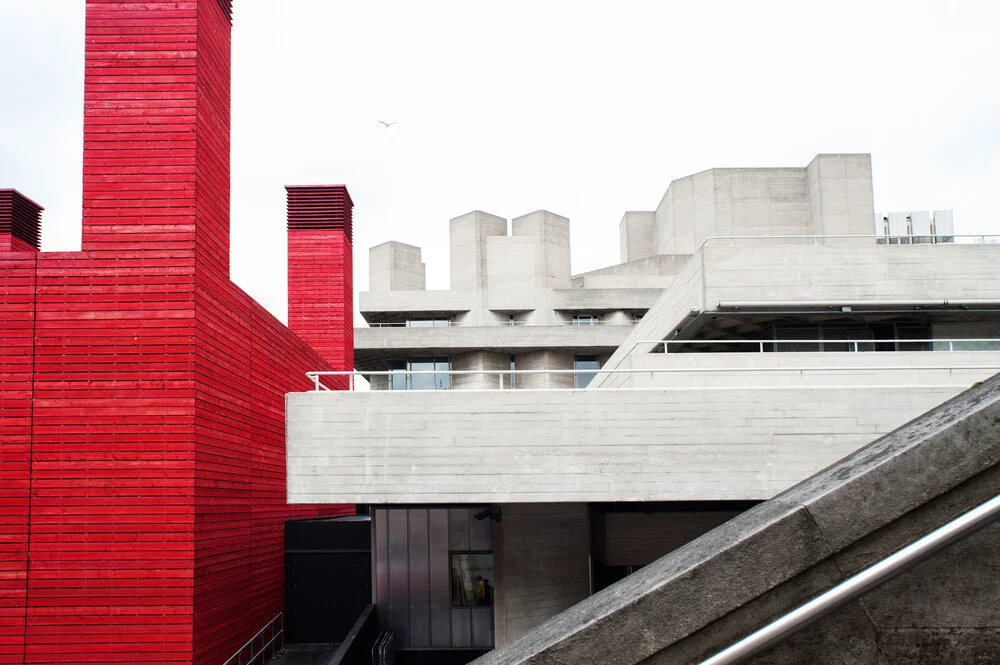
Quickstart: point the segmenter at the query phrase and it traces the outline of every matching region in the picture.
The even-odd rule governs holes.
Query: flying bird
[[[387,122],[379,120],[376,121],[380,123],[381,124],[386,128],[390,127],[390,126],[398,123],[398,121]]]

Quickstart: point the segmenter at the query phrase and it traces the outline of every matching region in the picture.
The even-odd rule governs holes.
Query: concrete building
[[[551,617],[904,424],[1000,369],[1000,246],[955,234],[950,211],[875,214],[869,155],[819,155],[803,168],[713,169],[671,182],[656,210],[625,213],[620,224],[621,264],[573,276],[570,268],[568,219],[543,210],[508,221],[479,211],[451,220],[451,289],[428,292],[419,248],[392,242],[371,249],[370,291],[360,294],[360,309],[371,327],[355,329],[355,369],[371,380],[371,392],[329,392],[322,389],[333,377],[316,375],[317,391],[288,395],[287,407],[289,502],[314,504],[356,502],[374,507],[374,598],[382,624],[394,631],[402,655],[411,650],[485,649],[510,643]]]

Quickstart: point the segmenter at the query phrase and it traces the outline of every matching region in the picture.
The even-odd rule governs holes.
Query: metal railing
[[[713,656],[703,661],[698,665],[737,665],[764,651],[920,563],[952,544],[972,534],[1000,518],[1000,494],[928,534],[848,579]]]
[[[228,659],[222,665],[256,665],[259,657],[261,665],[267,660],[262,656],[270,650],[270,659],[275,656],[280,647],[284,632],[283,613],[279,613],[262,628]]]
[[[380,634],[371,650],[372,661],[373,665],[394,665],[395,661],[395,653],[394,649],[395,639],[394,631],[386,630]]]
[[[626,320],[622,323],[603,320],[596,320],[585,323],[568,320],[528,321],[517,321],[513,322],[501,320],[494,321],[475,321],[471,322],[453,321],[445,325],[427,326],[415,326],[405,322],[380,322],[368,323],[369,328],[391,328],[424,329],[458,327],[488,327],[492,328],[515,327],[549,327],[554,326],[577,327],[585,328],[599,326],[635,326],[639,321],[631,320]]]
[[[665,374],[752,374],[788,373],[799,378],[798,386],[812,389],[821,388],[841,388],[930,387],[943,388],[956,386],[954,373],[958,371],[989,371],[995,373],[1000,371],[1000,364],[990,365],[854,366],[772,367],[757,368],[739,367],[690,367],[627,369],[552,369],[530,370],[438,370],[352,371],[310,371],[305,374],[314,384],[313,393],[333,390],[322,382],[322,377],[349,377],[348,390],[354,390],[357,376],[364,378],[379,376],[390,377],[423,376],[437,377],[474,376],[496,376],[498,389],[516,389],[505,387],[505,377],[527,375],[576,376],[623,375],[648,376],[648,388],[682,390],[693,390],[718,389],[718,386],[655,386],[654,376]],[[921,371],[948,371],[948,384],[921,383],[917,384],[859,385],[805,385],[806,372],[825,375],[831,373],[916,372]],[[734,384],[723,388],[779,387],[792,389],[796,384],[773,386],[753,386]],[[522,388],[516,390],[559,390],[567,388]],[[635,389],[635,386],[615,387],[598,389]]]
[[[1000,338],[950,338],[904,339],[893,338],[887,339],[836,340],[831,339],[751,340],[639,340],[631,344],[629,355],[633,354],[639,345],[653,345],[647,352],[653,353],[657,347],[663,346],[663,353],[670,353],[670,347],[690,346],[729,345],[744,346],[751,352],[797,353],[802,351],[789,350],[779,352],[774,348],[783,345],[806,345],[816,347],[815,352],[856,352],[866,353],[875,352],[875,345],[894,344],[898,346],[911,344],[932,345],[931,351],[1000,351]],[[960,348],[971,344],[989,344],[994,348]],[[825,346],[848,347],[841,350],[821,348]]]
[[[706,237],[699,248],[711,244],[716,244],[728,241],[730,247],[735,247],[738,241],[802,241],[793,244],[803,244],[822,245],[824,240],[873,240],[877,244],[890,246],[899,245],[944,244],[950,245],[959,244],[1000,244],[1000,235],[994,234],[921,234],[908,235],[852,234],[808,235],[723,235]]]

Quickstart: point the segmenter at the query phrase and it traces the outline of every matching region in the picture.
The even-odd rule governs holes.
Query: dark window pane
[[[452,593],[452,604],[458,606],[491,606],[493,602],[494,588],[493,555],[489,553],[452,553],[451,558]]]
[[[779,343],[775,346],[778,352],[814,352],[819,351],[819,346],[818,342],[820,334],[820,330],[817,326],[812,328],[775,328],[775,336]],[[812,343],[808,340],[817,340],[817,343]],[[783,340],[788,340],[783,343],[780,342]]]
[[[574,363],[574,370],[595,370],[601,368],[596,355],[576,355]],[[585,388],[596,375],[596,372],[586,372],[578,371],[574,374],[575,384],[575,388],[580,389]]]

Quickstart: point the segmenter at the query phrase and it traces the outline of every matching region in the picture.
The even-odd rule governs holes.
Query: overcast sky
[[[284,321],[286,305],[284,184],[347,183],[355,202],[355,285],[367,288],[367,247],[392,239],[422,246],[430,288],[448,288],[448,219],[477,208],[509,218],[544,207],[571,219],[574,273],[618,262],[617,225],[624,210],[654,209],[671,179],[716,166],[804,166],[818,152],[872,152],[877,210],[954,208],[957,233],[1000,233],[1000,2],[802,2],[559,2],[555,1],[451,2],[296,0],[235,0],[233,62],[232,277]],[[43,250],[78,250],[80,239],[84,0],[0,1],[0,187],[14,187],[45,206]],[[378,119],[400,123],[384,130]]]

